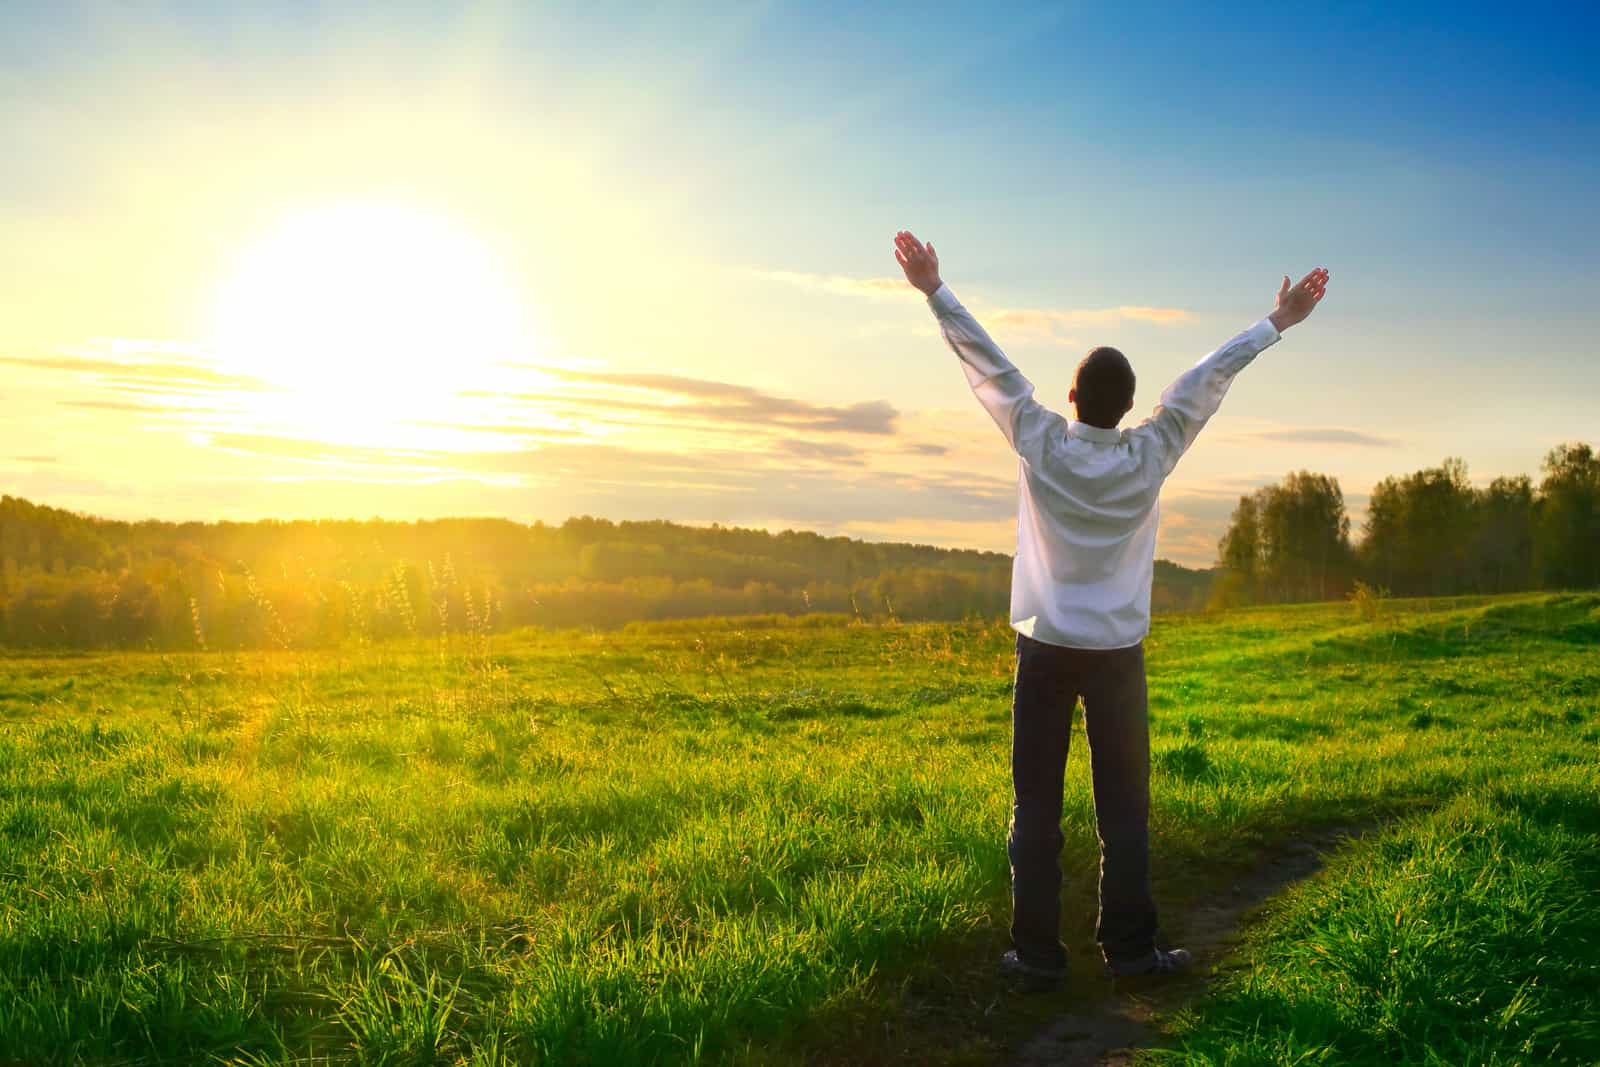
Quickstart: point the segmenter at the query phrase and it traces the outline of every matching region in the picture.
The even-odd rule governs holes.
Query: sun
[[[487,243],[447,216],[404,203],[370,201],[327,205],[292,213],[241,254],[216,290],[211,306],[210,343],[220,363],[269,382],[303,411],[342,416],[354,425],[394,424],[437,414],[455,392],[468,387],[493,365],[528,354],[532,339],[527,309],[511,272]]]

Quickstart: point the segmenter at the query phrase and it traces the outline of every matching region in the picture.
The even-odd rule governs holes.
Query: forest
[[[633,621],[688,617],[829,613],[874,620],[950,620],[1003,613],[1008,601],[1010,558],[1004,554],[822,536],[809,532],[685,526],[663,521],[621,522],[583,516],[555,525],[482,518],[417,521],[122,522],[85,516],[7,496],[0,499],[0,643],[10,647],[198,648],[317,647],[392,636],[498,632],[528,624],[554,628],[613,628]],[[1210,574],[1160,562],[1155,600],[1165,610],[1199,609],[1208,594]]]
[[[402,635],[500,632],[522,626],[612,629],[634,621],[713,616],[832,613],[865,620],[949,620],[1002,614],[1009,599],[1009,555],[783,531],[579,517],[554,525],[485,518],[397,521],[126,522],[98,518],[0,496],[0,643],[9,648],[315,648]],[[1439,595],[1600,586],[1600,456],[1586,444],[1564,444],[1548,453],[1537,485],[1529,476],[1502,477],[1475,488],[1459,459],[1378,483],[1357,542],[1338,480],[1302,470],[1240,499],[1209,572],[1157,560],[1151,606],[1158,611],[1342,598],[1359,589],[1377,595]]]
[[[1537,485],[1529,476],[1499,477],[1480,488],[1471,484],[1465,464],[1454,457],[1435,467],[1381,480],[1372,491],[1359,542],[1351,539],[1351,524],[1337,479],[1301,470],[1241,498],[1220,541],[1217,574],[1209,599],[1214,606],[1335,599],[1358,591],[1378,595],[1424,596],[1510,592],[1537,589],[1582,589],[1600,587],[1600,455],[1586,443],[1559,444],[1546,455]]]

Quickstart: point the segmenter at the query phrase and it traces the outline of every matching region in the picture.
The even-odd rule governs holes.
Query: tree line
[[[1240,498],[1218,547],[1218,569],[1210,600],[1215,605],[1331,599],[1347,595],[1358,582],[1395,595],[1417,596],[1507,592],[1541,588],[1591,588],[1600,586],[1600,455],[1587,444],[1561,444],[1546,454],[1537,486],[1528,475],[1496,478],[1485,487],[1472,486],[1464,462],[1450,457],[1439,466],[1381,480],[1373,489],[1359,542],[1354,542],[1339,481],[1327,475],[1301,471]]]
[[[834,613],[865,620],[939,620],[1002,614],[1008,605],[1011,559],[1005,554],[900,543],[876,543],[807,532],[685,526],[663,521],[617,522],[585,516],[554,525],[493,519],[395,521],[126,522],[90,517],[8,496],[0,498],[0,643],[10,647],[232,648],[321,646],[396,636],[500,631],[520,626],[611,628],[638,620],[724,615]],[[1154,596],[1159,608],[1193,610],[1204,605],[1210,575],[1161,561]]]

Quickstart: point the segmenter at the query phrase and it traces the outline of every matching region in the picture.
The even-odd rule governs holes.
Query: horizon
[[[665,523],[686,528],[706,530],[717,528],[724,530],[767,533],[776,536],[784,533],[811,534],[826,538],[835,536],[804,528],[773,529],[714,522],[680,522],[668,519],[616,519],[593,515],[572,515],[556,522],[537,520],[524,522],[501,515],[445,515],[423,518],[307,516],[287,517],[277,515],[238,519],[197,519],[144,517],[133,519],[73,511],[79,517],[87,520],[130,523],[153,522],[175,525],[233,523],[249,525],[265,523],[406,523],[415,524],[435,522],[503,521],[530,528],[558,529],[570,522],[589,520],[620,526],[631,523]],[[944,551],[969,551],[1010,557],[1015,554],[992,549],[937,545],[930,542],[903,541],[858,537],[849,539],[865,543],[921,548],[932,548]],[[1158,556],[1156,562],[1193,569],[1207,570],[1213,567],[1192,567]],[[14,497],[37,507],[56,507],[48,502]]]
[[[1266,6],[1233,9],[1226,25],[1196,11],[1034,9],[928,18],[775,5],[686,20],[672,14],[345,9],[319,15],[273,4],[241,12],[146,15],[108,7],[0,12],[0,127],[18,160],[0,178],[0,234],[18,267],[0,276],[0,356],[8,386],[0,474],[7,495],[117,521],[508,519],[526,524],[587,515],[1015,552],[1016,460],[975,401],[922,300],[898,277],[890,240],[903,227],[936,242],[947,281],[1057,411],[1079,356],[1097,343],[1127,351],[1140,378],[1131,426],[1181,370],[1268,311],[1280,277],[1328,265],[1332,299],[1247,369],[1164,491],[1158,558],[1208,569],[1237,498],[1302,468],[1338,478],[1356,532],[1374,483],[1460,456],[1476,486],[1502,475],[1531,476],[1554,444],[1595,439],[1577,398],[1600,391],[1585,273],[1600,218],[1567,210],[1600,178],[1600,81],[1585,59],[1595,13],[1424,9],[1325,12],[1292,28]]]

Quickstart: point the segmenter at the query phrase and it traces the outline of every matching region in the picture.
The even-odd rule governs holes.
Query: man
[[[1318,267],[1293,287],[1284,276],[1275,311],[1201,360],[1168,388],[1150,417],[1129,430],[1116,428],[1133,404],[1135,377],[1129,361],[1116,348],[1096,347],[1080,362],[1068,397],[1077,419],[1067,420],[1034,400],[1034,389],[941,280],[936,251],[904,230],[895,237],[895,255],[909,282],[925,294],[975,393],[1020,458],[1018,540],[1012,580],[1011,623],[1017,635],[1012,754],[1014,802],[1007,843],[1012,875],[1012,949],[1001,958],[1001,973],[1031,989],[1054,989],[1066,976],[1067,951],[1059,938],[1063,783],[1072,708],[1081,696],[1090,754],[1093,797],[1101,859],[1096,937],[1109,976],[1174,975],[1189,968],[1190,952],[1160,949],[1148,867],[1149,745],[1143,639],[1147,634],[1160,487],[1224,398],[1233,377],[1289,327],[1306,319],[1324,295],[1329,273]]]

